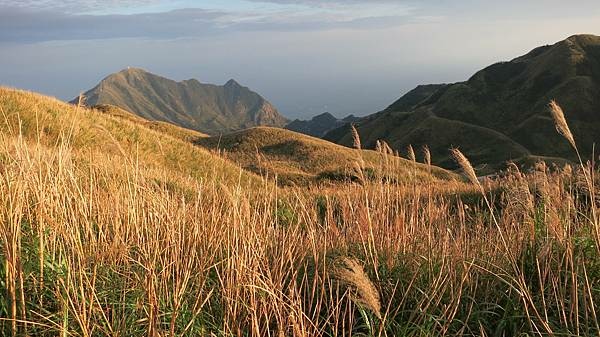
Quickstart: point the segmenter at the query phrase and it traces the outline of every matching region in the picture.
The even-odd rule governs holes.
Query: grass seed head
[[[353,140],[353,147],[360,150],[362,148],[361,143],[360,137],[358,132],[354,124],[351,125],[351,129]]]
[[[453,148],[455,149],[451,149],[451,153],[457,163],[461,168],[471,183],[476,184],[474,185],[479,185],[479,180],[478,182],[477,176],[473,167],[469,161],[463,153],[459,149]]]
[[[379,293],[359,262],[355,258],[343,257],[334,269],[334,277],[350,288],[352,292],[351,295],[354,302],[370,310],[381,320],[381,305]]]
[[[424,160],[425,164],[426,164],[429,166],[431,166],[431,154],[428,146],[426,145],[424,145],[422,149]]]
[[[414,150],[412,146],[412,145],[409,144],[407,149],[408,155],[408,159],[414,162],[416,162],[416,158]]]
[[[549,108],[552,114],[555,124],[556,129],[558,132],[560,134],[568,140],[572,147],[576,149],[576,144],[572,133],[567,123],[564,113],[563,109],[559,106],[555,100],[552,100],[549,104]]]

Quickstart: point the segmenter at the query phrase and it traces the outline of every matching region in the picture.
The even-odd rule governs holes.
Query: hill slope
[[[322,181],[337,181],[356,180],[358,176],[357,166],[362,160],[369,179],[392,179],[396,181],[408,181],[415,178],[420,181],[441,180],[451,180],[457,178],[454,174],[442,169],[408,161],[402,158],[385,156],[378,152],[362,150],[351,149],[316,138],[284,129],[265,127],[258,127],[225,135],[199,139],[197,144],[213,150],[223,151],[227,157],[251,172],[273,176],[277,175],[280,182],[284,184],[304,184]]]
[[[77,155],[81,155],[81,160],[88,160],[108,156],[110,160],[118,160],[135,163],[141,168],[169,172],[170,176],[175,175],[182,179],[192,178],[198,181],[215,181],[227,184],[247,183],[260,184],[262,180],[253,174],[242,171],[239,167],[193,144],[188,140],[202,138],[201,134],[173,126],[148,122],[117,108],[101,107],[104,111],[76,107],[52,98],[28,92],[0,87],[0,110],[7,116],[0,125],[0,135],[17,137],[20,133],[26,140],[38,143],[44,146],[53,147],[57,144],[67,144]]]
[[[183,140],[187,142],[195,142],[200,138],[209,137],[206,134],[193,130],[185,128],[166,122],[147,120],[132,113],[116,106],[105,104],[97,105],[92,107],[93,110],[116,117],[128,120],[129,121],[171,136],[175,138]]]
[[[428,144],[432,149],[434,163],[452,168],[452,163],[447,154],[447,148],[459,146],[475,164],[489,164],[495,169],[508,160],[539,156],[575,159],[573,151],[556,132],[546,104],[554,98],[564,109],[569,123],[582,152],[587,156],[592,153],[592,145],[600,142],[600,37],[591,35],[576,35],[550,46],[539,47],[527,54],[507,62],[497,63],[478,72],[465,82],[451,84],[420,86],[407,94],[383,111],[363,119],[357,127],[366,146],[374,146],[377,139],[386,140],[394,149],[401,149],[410,144],[417,146]],[[348,129],[341,128],[330,132],[323,138],[350,146],[351,136]]]
[[[147,119],[152,120],[169,122],[187,128],[210,134],[214,134],[261,125],[278,126],[283,127],[288,121],[281,116],[274,106],[256,93],[232,80],[221,86],[201,83],[194,79],[178,82],[135,68],[128,68],[105,78],[95,87],[85,93],[86,103],[91,106],[95,105],[108,104],[117,106]]]

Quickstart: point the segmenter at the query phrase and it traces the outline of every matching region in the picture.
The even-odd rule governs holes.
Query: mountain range
[[[284,127],[289,130],[302,133],[316,137],[322,137],[328,132],[349,123],[355,122],[360,120],[360,118],[350,115],[342,119],[337,118],[328,112],[326,112],[312,118],[311,120],[302,120],[296,119]]]
[[[433,162],[444,167],[452,168],[454,164],[448,153],[449,148],[458,147],[476,164],[482,168],[482,172],[495,170],[503,166],[506,161],[557,160],[561,158],[577,160],[573,150],[556,131],[547,105],[553,98],[562,106],[582,156],[589,157],[592,153],[594,144],[600,143],[600,37],[592,35],[576,35],[555,44],[539,47],[524,55],[507,62],[496,63],[478,72],[465,82],[419,86],[399,99],[384,110],[362,119],[355,124],[364,146],[373,148],[378,140],[384,140],[394,149],[404,152],[409,144],[416,148],[426,145],[430,148]],[[350,126],[346,125],[327,132],[323,138],[349,147],[353,144]]]
[[[257,126],[270,126],[283,127],[288,123],[287,119],[281,115],[273,105],[258,94],[243,86],[232,79],[222,86],[201,83],[194,79],[178,82],[159,76],[138,68],[128,68],[116,73],[112,74],[105,78],[95,87],[84,93],[87,105],[91,106],[107,104],[119,107],[149,120],[169,122],[179,126],[209,134],[217,134]]]
[[[167,122],[210,135],[219,135],[259,126],[282,127],[350,147],[353,143],[350,124],[355,124],[365,148],[375,148],[378,140],[384,140],[392,149],[403,153],[410,144],[414,148],[429,146],[433,164],[448,168],[456,167],[447,149],[458,148],[478,167],[480,175],[502,169],[508,161],[530,164],[538,160],[553,162],[578,159],[575,153],[556,131],[548,107],[550,100],[556,100],[563,108],[582,155],[587,158],[592,154],[594,145],[600,141],[600,37],[592,35],[576,35],[555,44],[539,47],[524,55],[507,62],[499,62],[479,71],[466,81],[457,83],[421,85],[401,97],[382,111],[362,118],[349,116],[341,120],[326,112],[307,121],[295,120],[289,124],[273,105],[258,94],[232,80],[221,86],[201,83],[194,79],[178,82],[135,68],[129,68],[108,76],[95,87],[84,94],[88,105],[93,106],[112,105],[151,121]]]

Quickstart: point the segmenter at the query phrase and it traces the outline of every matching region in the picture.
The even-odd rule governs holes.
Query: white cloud
[[[0,8],[5,7],[19,8],[39,10],[49,10],[70,13],[83,13],[92,11],[103,10],[114,8],[122,8],[142,6],[159,3],[162,0],[16,0],[0,0]]]
[[[283,7],[278,10],[271,9],[262,11],[257,9],[249,10],[210,10],[198,8],[186,8],[164,12],[133,14],[107,14],[101,15],[75,14],[53,9],[43,9],[50,1],[29,1],[22,2],[22,7],[3,7],[0,1],[0,42],[24,43],[60,40],[85,40],[142,37],[152,39],[167,39],[215,35],[236,31],[276,31],[325,30],[345,28],[360,29],[370,29],[391,27],[421,21],[430,21],[431,17],[412,16],[413,9],[407,7],[393,5],[394,9],[355,4],[355,6],[336,9],[300,10]],[[87,9],[99,2],[87,1]],[[147,1],[129,1],[125,2],[131,5]],[[64,6],[71,6],[67,1]]]

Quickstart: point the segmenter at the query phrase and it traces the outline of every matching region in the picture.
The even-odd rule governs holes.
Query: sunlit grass
[[[0,138],[0,283],[0,333],[4,335],[65,336],[302,336],[599,335],[596,306],[600,298],[600,265],[595,171],[584,164],[553,171],[541,164],[529,174],[513,168],[501,180],[464,182],[367,180],[319,188],[282,188],[236,169],[234,165],[203,150],[186,147],[185,142],[124,120],[83,110],[4,88],[0,95],[3,119]]]

